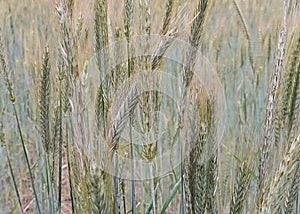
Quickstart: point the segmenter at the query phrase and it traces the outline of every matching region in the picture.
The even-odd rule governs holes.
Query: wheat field
[[[170,213],[191,214],[231,213],[300,213],[299,195],[300,175],[300,26],[300,3],[295,0],[269,0],[261,1],[239,0],[121,0],[87,0],[83,1],[67,0],[48,1],[42,0],[7,1],[1,0],[0,5],[0,154],[2,158],[0,162],[0,213],[98,213],[109,214]]]

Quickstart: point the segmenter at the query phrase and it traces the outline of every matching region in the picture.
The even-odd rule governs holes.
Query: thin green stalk
[[[24,153],[26,162],[30,177],[31,183],[33,190],[34,196],[35,198],[38,211],[39,214],[41,214],[41,210],[40,209],[38,198],[35,186],[34,181],[33,173],[31,168],[29,159],[25,144],[23,137],[23,134],[21,128],[19,119],[16,108],[15,103],[16,102],[12,102],[13,108],[14,113],[17,124],[17,126],[21,142],[23,151]]]
[[[166,211],[172,200],[174,199],[175,195],[179,189],[181,185],[182,181],[181,178],[174,186],[170,193],[169,197],[166,199],[163,205],[161,212],[161,214],[164,214]],[[181,213],[185,211],[183,210],[181,210]]]
[[[185,202],[184,189],[184,185],[182,181],[180,184],[181,195],[180,196],[180,212],[181,214],[185,214],[185,205],[184,207]],[[180,180],[183,181],[184,179],[184,166],[182,162],[180,165],[180,172],[181,176]],[[181,163],[184,159],[183,150],[182,148],[182,145],[180,142],[180,157]]]
[[[14,187],[18,200],[19,205],[21,210],[21,213],[23,214],[24,212],[22,204],[21,199],[18,188],[15,178],[14,173],[12,167],[11,160],[10,162],[9,154],[7,149],[4,150],[6,150],[6,154],[9,167],[11,175],[11,176],[13,183]]]
[[[150,213],[153,208],[153,198],[154,200],[157,195],[158,185],[156,185],[156,187],[154,189],[154,197],[152,197],[151,201],[146,210],[145,209],[145,214],[150,214]],[[153,186],[154,188],[154,185]]]
[[[151,196],[153,204],[153,214],[156,214],[156,207],[155,192],[154,178],[153,167],[153,163],[151,159],[149,163],[150,171],[150,176],[152,176],[151,181]]]
[[[115,170],[114,173],[115,173],[114,176],[114,193],[115,201],[114,199],[115,211],[118,214],[120,214],[121,213],[119,201],[119,180],[118,173],[119,175],[118,168],[118,158],[117,153],[118,152],[114,151],[114,162],[113,166]]]
[[[6,147],[6,144],[5,135],[3,131],[2,130],[2,125],[0,122],[0,142],[3,147],[5,147],[5,150],[8,163],[10,172],[14,187],[18,200],[19,205],[21,210],[21,213],[24,214],[23,206],[21,200],[21,199],[18,188],[15,178],[11,162],[9,156],[10,158],[8,150]]]
[[[123,179],[121,183],[121,188],[123,199],[123,209],[124,213],[127,213],[126,204],[125,188],[125,183]]]
[[[54,184],[50,181],[52,181],[51,176],[51,172],[49,171],[50,163],[49,155],[47,153],[45,159],[46,163],[46,177],[47,189],[49,204],[49,212],[52,213],[54,212],[54,204],[52,200],[54,199],[53,193],[53,189],[51,188],[53,188],[52,184]]]
[[[134,159],[134,147],[132,139],[132,118],[130,115],[130,147],[131,165],[131,195],[131,199],[132,213],[135,214],[136,214],[136,204],[135,187],[135,179],[134,174],[135,170]]]
[[[73,188],[72,181],[71,170],[71,166],[69,150],[68,132],[69,131],[66,131],[66,141],[67,139],[66,146],[67,161],[68,169],[68,174],[70,190],[71,205],[72,209],[72,213],[75,213],[75,207],[74,203]],[[67,125],[66,130],[69,130]]]
[[[62,191],[62,143],[63,139],[62,126],[62,113],[63,109],[62,102],[62,83],[63,79],[62,74],[58,74],[60,75],[59,80],[59,92],[60,90],[59,97],[60,102],[59,109],[59,146],[59,166],[58,171],[59,169],[58,191],[58,212],[61,213],[61,209]]]

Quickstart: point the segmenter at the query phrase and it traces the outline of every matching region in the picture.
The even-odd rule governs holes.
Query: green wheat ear
[[[108,34],[108,15],[107,17],[108,9],[108,4],[107,0],[94,0],[94,27],[95,51],[97,67],[100,74],[100,83],[97,91],[97,95],[96,99],[95,108],[97,128],[96,133],[103,135],[104,138],[106,138],[107,132],[108,112],[110,101],[110,91],[111,82],[115,80],[109,76],[104,76],[107,68],[109,57],[108,47],[109,43]]]
[[[295,172],[293,176],[293,179],[291,187],[290,187],[286,196],[285,201],[284,207],[285,213],[293,213],[294,205],[296,202],[297,204],[297,195],[299,190],[300,182],[300,168],[297,164]]]
[[[237,179],[232,196],[230,208],[230,213],[233,214],[239,214],[244,213],[244,211],[246,203],[247,198],[246,198],[249,191],[251,180],[252,175],[252,171],[251,169],[246,162],[241,162],[243,163],[239,163],[239,167],[238,172]]]
[[[107,213],[108,209],[105,197],[105,186],[104,188],[105,182],[104,184],[105,178],[105,174],[103,173],[98,169],[96,169],[93,173],[92,171],[91,180],[91,196],[92,212],[95,213]]]
[[[288,147],[295,138],[296,132],[299,129],[298,118],[300,108],[299,105],[300,96],[299,98],[300,76],[300,71],[299,67],[300,63],[299,53],[300,47],[300,38],[298,34],[297,40],[292,43],[291,49],[291,54],[288,61],[288,65],[285,74],[285,78],[283,79],[281,95],[281,102],[278,109],[280,116],[277,123],[282,124],[278,132],[283,134],[284,138],[284,143],[282,148],[288,149]],[[297,195],[296,193],[299,188],[299,179],[300,175],[299,170],[300,170],[298,165],[295,173],[293,176],[293,181],[291,186],[285,198],[285,203],[284,208],[287,213],[291,213],[293,209],[293,205],[296,200]]]
[[[191,147],[186,155],[184,165],[184,180],[183,180],[185,195],[185,207],[187,213],[213,213],[217,212],[216,198],[216,194],[215,192],[217,184],[218,168],[217,152],[218,150],[217,145],[213,136],[215,123],[214,114],[214,106],[212,102],[205,93],[203,89],[199,89],[197,84],[192,84],[190,95],[189,93],[190,101],[189,106],[187,106],[186,118],[189,120],[185,122],[191,125],[186,127],[187,143]]]
[[[296,119],[297,112],[299,112],[299,97],[300,73],[299,65],[300,63],[300,59],[299,55],[300,51],[300,37],[298,34],[298,38],[292,46],[292,52],[289,58],[288,64],[283,81],[282,86],[282,93],[280,108],[279,112],[282,114],[280,119],[285,127],[287,128],[287,139],[292,140],[294,136],[291,136],[294,126],[297,124]]]
[[[266,189],[267,189],[265,196],[263,199],[261,213],[269,213],[275,211],[276,213],[280,211],[283,204],[284,206],[284,200],[288,193],[292,185],[292,179],[296,171],[297,167],[299,163],[300,139],[300,135],[298,130],[297,138],[293,140],[291,144],[286,146],[286,151],[280,164],[278,168],[276,169],[274,179],[272,179],[270,183]]]
[[[85,212],[87,213],[91,213],[92,206],[91,195],[91,177],[92,173],[90,165],[88,162],[88,158],[87,157],[84,153],[80,154],[82,152],[77,150],[77,148],[71,148],[70,154],[70,158],[72,169],[71,167],[72,184],[74,207],[75,213],[81,213]],[[82,155],[82,158],[77,158]]]
[[[182,128],[183,123],[188,99],[187,98],[193,78],[194,74],[193,72],[195,64],[197,53],[199,49],[205,20],[206,19],[208,10],[211,2],[207,0],[199,0],[197,7],[194,13],[194,18],[192,23],[191,30],[189,37],[189,43],[193,48],[186,53],[186,65],[181,73],[182,85],[181,84],[182,90],[180,100],[180,104],[178,116],[179,120],[177,129],[175,133],[175,138],[177,137]],[[197,203],[197,201],[193,201],[193,197],[194,195],[193,191],[194,179],[191,175],[189,167],[194,163],[190,161],[188,164],[181,163],[181,179],[183,183],[181,186],[181,209],[186,209],[187,212],[193,212],[195,206],[194,202]],[[213,178],[205,179],[205,183],[206,182],[214,180]],[[181,161],[183,162],[184,158],[184,154],[181,154]],[[210,200],[208,194],[206,198],[209,202]],[[209,203],[214,207],[213,203]],[[206,172],[211,172],[210,169]]]
[[[105,137],[107,133],[107,115],[109,108],[110,104],[105,92],[104,93],[102,83],[98,88],[96,96],[95,108],[96,122],[96,129],[97,135],[102,135]]]
[[[169,28],[169,27],[171,23],[172,14],[174,9],[175,0],[167,0],[165,14],[163,19],[163,23],[162,28],[160,33],[161,35],[165,35],[168,32]]]
[[[44,53],[42,69],[42,74],[40,90],[39,94],[40,94],[39,104],[40,112],[40,120],[41,132],[42,142],[44,149],[48,154],[51,141],[50,136],[50,120],[49,116],[50,110],[50,72],[49,55],[49,51],[48,47],[46,47]]]

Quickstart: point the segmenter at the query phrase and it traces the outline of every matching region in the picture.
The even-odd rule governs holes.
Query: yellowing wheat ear
[[[264,123],[262,140],[263,140],[260,150],[259,168],[257,192],[258,192],[258,208],[260,209],[262,201],[265,199],[265,194],[266,190],[265,186],[267,181],[265,180],[269,173],[269,159],[271,155],[271,148],[275,146],[272,145],[274,132],[275,110],[278,103],[278,96],[280,83],[283,70],[283,61],[285,56],[286,42],[286,23],[283,23],[283,26],[280,35],[278,44],[275,64],[269,88],[268,97],[266,106],[265,119]],[[284,17],[285,22],[286,17]]]

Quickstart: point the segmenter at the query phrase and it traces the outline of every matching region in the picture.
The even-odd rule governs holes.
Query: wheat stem
[[[16,180],[12,166],[10,159],[9,151],[8,150],[6,146],[6,143],[5,134],[3,130],[3,126],[1,121],[0,123],[0,145],[5,148],[6,156],[8,162],[11,178],[12,178],[13,184],[20,208],[22,214],[24,214],[24,211],[20,195],[19,190],[17,185]]]

